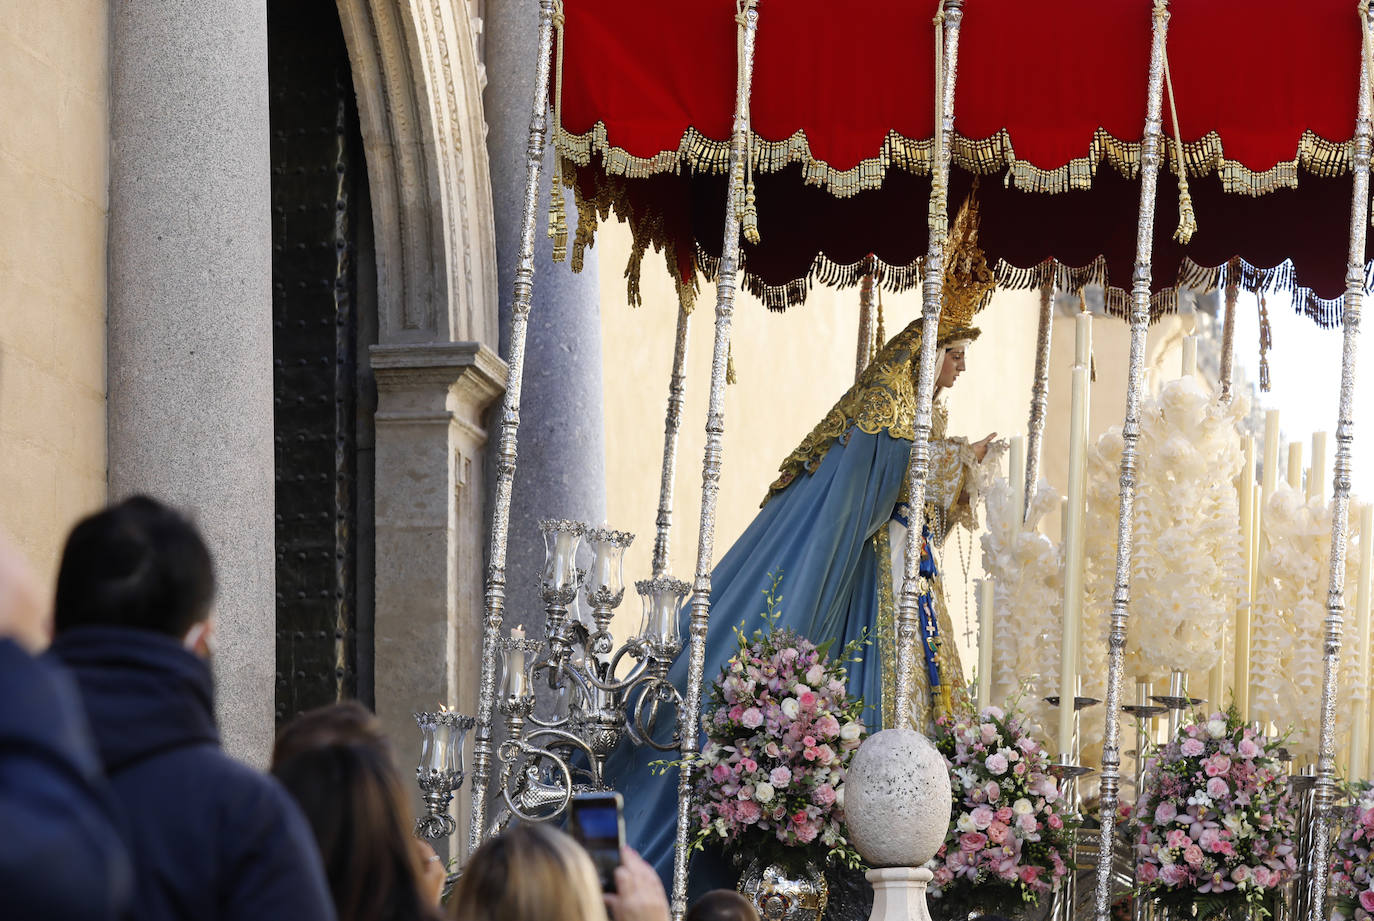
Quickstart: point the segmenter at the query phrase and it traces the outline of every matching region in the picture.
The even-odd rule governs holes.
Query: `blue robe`
[[[879,559],[872,538],[891,520],[910,460],[911,442],[882,432],[870,435],[851,427],[847,438],[831,445],[815,471],[797,477],[767,503],[712,573],[711,613],[705,652],[703,707],[713,681],[738,648],[735,627],[750,635],[765,624],[762,618],[771,573],[781,574],[778,627],[793,630],[818,644],[832,639],[831,654],[868,631],[874,642],[865,648],[862,661],[848,664],[849,692],[865,699],[865,724],[876,730],[881,725],[882,671],[876,634],[880,578],[889,561]],[[655,867],[667,885],[671,885],[678,802],[678,770],[654,775],[648,764],[676,756],[626,742],[607,760],[606,783],[624,793],[627,841]],[[726,871],[710,854],[694,854],[690,877],[692,894],[722,885]],[[684,647],[668,675],[678,690],[686,689],[689,649]],[[682,635],[687,637],[687,611],[683,610]]]

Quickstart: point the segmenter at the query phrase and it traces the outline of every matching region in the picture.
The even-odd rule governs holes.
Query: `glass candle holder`
[[[579,522],[561,519],[545,519],[539,525],[544,537],[546,552],[546,559],[541,581],[542,586],[546,591],[563,592],[575,591],[578,584],[579,573],[576,566],[577,550],[586,526]]]
[[[510,637],[500,643],[501,663],[500,696],[505,699],[518,700],[532,699],[533,695],[531,673],[537,655],[541,648],[538,642],[526,639],[523,627],[512,627]]]
[[[691,588],[687,582],[666,577],[641,581],[635,584],[643,602],[640,638],[654,646],[660,652],[675,652],[681,648],[680,611],[684,600]]]
[[[616,606],[623,596],[625,585],[623,574],[623,562],[625,551],[633,543],[634,535],[627,532],[598,528],[586,532],[585,537],[593,556],[585,585],[588,601],[594,607]]]

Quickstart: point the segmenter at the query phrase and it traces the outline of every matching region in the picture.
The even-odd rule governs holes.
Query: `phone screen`
[[[570,813],[570,832],[590,854],[604,892],[615,892],[614,870],[620,865],[620,850],[624,843],[624,825],[622,815],[622,798],[618,792],[579,794],[573,798]]]

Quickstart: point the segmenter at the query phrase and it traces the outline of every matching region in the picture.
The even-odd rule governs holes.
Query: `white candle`
[[[1208,699],[1210,712],[1217,712],[1224,711],[1226,705],[1225,698],[1225,674],[1226,635],[1224,631],[1218,638],[1218,658],[1215,665],[1210,669],[1208,679]]]
[[[1262,499],[1261,512],[1276,487],[1279,461],[1279,410],[1267,410],[1265,420],[1263,468],[1261,472]]]
[[[979,627],[977,680],[977,704],[980,710],[991,704],[991,693],[993,662],[994,634],[994,580],[989,577],[978,581],[978,605]]]
[[[1086,312],[1080,312],[1075,319],[1075,365],[1091,366],[1092,334],[1092,315]]]
[[[1181,369],[1181,376],[1185,378],[1195,376],[1197,369],[1197,337],[1193,335],[1186,335],[1183,339]]]
[[[1289,444],[1288,449],[1287,478],[1288,485],[1297,492],[1303,492],[1303,460],[1304,448],[1302,442],[1295,441]]]
[[[1089,409],[1089,368],[1080,363],[1073,368],[1069,455],[1068,514],[1066,533],[1063,614],[1063,627],[1061,639],[1060,700],[1058,730],[1059,752],[1070,755],[1074,750],[1072,733],[1074,709],[1073,705],[1077,684],[1081,620],[1083,565],[1083,544],[1082,533],[1085,520],[1087,417]]]
[[[1249,706],[1248,687],[1251,623],[1250,604],[1253,586],[1255,513],[1254,490],[1255,464],[1255,442],[1253,437],[1247,437],[1244,442],[1244,460],[1242,470],[1237,481],[1237,487],[1240,510],[1240,535],[1246,575],[1244,586],[1235,611],[1235,647],[1232,692],[1233,701],[1243,720],[1247,719]]]
[[[1008,479],[1010,502],[1011,519],[1015,526],[1014,530],[1019,531],[1024,523],[1025,515],[1025,490],[1026,453],[1024,436],[1017,435],[1010,439],[1008,466]]]
[[[1325,482],[1327,439],[1327,433],[1323,431],[1313,433],[1311,463],[1307,483],[1307,496],[1309,500],[1325,493]]]
[[[508,650],[508,660],[506,697],[520,697],[526,695],[525,666],[525,651],[517,647]],[[521,642],[525,641],[525,631],[523,626],[515,626],[510,629],[510,636],[513,641]]]
[[[1370,749],[1371,679],[1371,603],[1374,599],[1371,594],[1371,570],[1374,566],[1374,505],[1365,504],[1359,509],[1359,570],[1354,602],[1359,667],[1358,680],[1361,686],[1356,695],[1358,704],[1356,717],[1352,729],[1351,780],[1363,779],[1363,773],[1369,760]]]

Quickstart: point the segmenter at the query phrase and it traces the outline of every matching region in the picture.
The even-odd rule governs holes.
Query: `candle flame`
[[[450,711],[444,703],[440,702],[439,705],[439,712],[442,714],[446,714]]]

